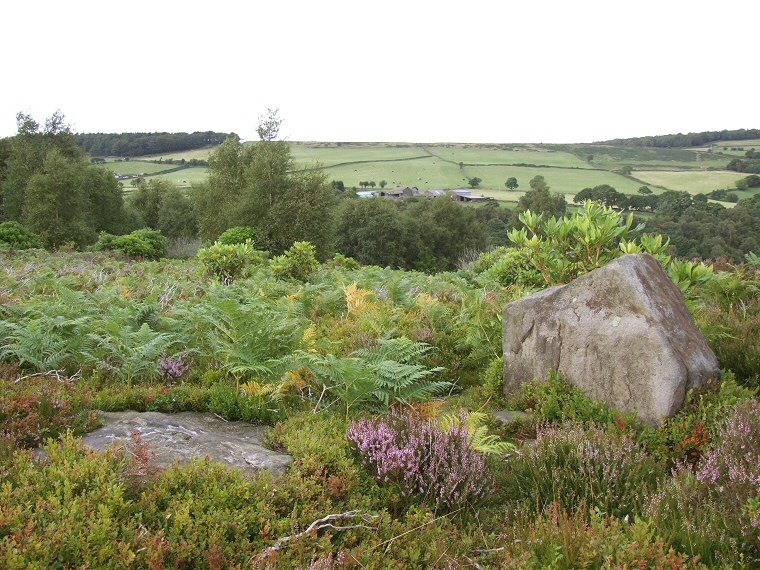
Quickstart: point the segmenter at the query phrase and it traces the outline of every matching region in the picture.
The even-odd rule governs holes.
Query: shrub
[[[253,227],[247,226],[239,226],[230,228],[225,231],[218,237],[217,241],[224,245],[234,245],[246,243],[249,239],[252,243],[255,238],[256,231]]]
[[[545,284],[540,272],[533,266],[528,255],[523,250],[505,247],[499,247],[491,251],[481,254],[473,265],[473,271],[500,284],[505,287],[516,285],[528,288],[534,288],[543,287]]]
[[[160,231],[144,228],[139,230],[133,231],[130,235],[146,242],[149,244],[149,250],[148,254],[143,256],[147,259],[157,259],[163,256],[165,252],[167,243],[166,237],[162,235]],[[130,255],[127,251],[123,251],[128,255]]]
[[[403,499],[418,499],[431,505],[437,510],[450,511],[479,500],[488,492],[490,483],[485,461],[470,445],[466,424],[466,416],[462,417],[460,425],[453,423],[445,431],[434,424],[409,414],[392,413],[387,415],[359,420],[350,424],[347,435],[363,462],[379,484],[394,486]]]
[[[643,236],[639,242],[629,239],[644,226],[633,227],[633,215],[623,218],[620,213],[592,201],[586,201],[580,211],[568,217],[544,219],[543,214],[536,214],[528,210],[518,215],[525,228],[510,231],[508,237],[527,256],[531,263],[539,272],[548,286],[566,283],[579,276],[601,266],[626,253],[649,252],[666,264],[670,259],[663,253],[669,243],[663,244],[661,236]]]
[[[760,302],[756,300],[746,301],[726,310],[712,303],[701,310],[695,319],[717,358],[721,367],[733,371],[741,385],[754,388],[760,387]]]
[[[617,517],[634,516],[642,511],[644,498],[648,489],[655,489],[664,472],[662,464],[655,460],[629,435],[611,432],[593,423],[587,427],[580,423],[572,422],[561,426],[539,425],[536,447],[512,459],[506,485],[509,493],[529,511],[541,512],[556,502],[566,513],[572,513],[582,505]]]
[[[48,438],[55,438],[69,430],[78,434],[94,427],[94,419],[90,414],[79,409],[78,398],[73,382],[67,379],[59,379],[52,375],[37,375],[14,381],[4,378],[0,380],[0,456],[9,454],[13,449],[37,447]]]
[[[284,279],[294,279],[300,281],[304,281],[318,268],[319,264],[316,258],[316,249],[310,242],[294,242],[293,246],[282,255],[275,257],[272,261],[272,269],[277,276]]]
[[[602,513],[581,508],[569,514],[556,504],[551,505],[546,514],[538,519],[518,520],[513,531],[505,537],[503,544],[511,545],[495,556],[497,563],[488,567],[504,569],[549,568],[558,570],[584,568],[604,569],[651,568],[676,570],[705,569],[697,557],[689,557],[676,551],[659,536],[651,522],[638,518],[629,522],[610,517]]]
[[[645,428],[638,434],[639,440],[645,443],[650,452],[660,455],[671,463],[680,463],[686,461],[693,464],[699,460],[708,444],[713,440],[717,426],[735,407],[753,396],[754,391],[738,385],[732,372],[723,371],[722,381],[711,381],[695,391],[690,391],[683,408],[677,415],[666,420],[659,429]]]
[[[233,245],[223,244],[217,241],[210,247],[199,250],[197,256],[203,264],[207,273],[218,278],[223,285],[229,285],[237,279],[245,277],[250,266],[261,258],[261,252],[256,252],[252,240],[246,240],[245,242]]]
[[[119,251],[131,258],[158,259],[164,255],[166,250],[167,242],[166,238],[158,231],[145,228],[122,236],[115,236],[104,232],[100,234],[99,238],[94,247],[97,251],[114,250]]]
[[[0,243],[4,243],[16,249],[28,249],[41,247],[42,243],[41,237],[26,228],[18,222],[14,221],[0,222]]]
[[[545,382],[534,381],[522,384],[520,393],[513,402],[518,408],[534,413],[540,421],[555,423],[566,421],[586,423],[592,422],[601,425],[617,424],[620,419],[620,414],[617,410],[611,409],[585,395],[580,388],[570,385],[562,375],[550,373]],[[626,422],[633,421],[633,413],[626,418]]]
[[[760,403],[752,399],[738,405],[716,428],[715,436],[696,465],[682,464],[671,479],[665,483],[652,495],[647,507],[648,513],[662,534],[674,547],[700,556],[703,561],[709,564],[721,563],[727,567],[736,566],[743,560],[757,561],[760,557],[760,436]]]

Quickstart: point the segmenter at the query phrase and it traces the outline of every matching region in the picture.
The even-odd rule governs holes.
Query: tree
[[[244,148],[238,137],[232,136],[216,147],[209,158],[209,178],[207,184],[198,188],[194,193],[201,238],[213,240],[227,229],[236,226],[250,226],[256,228],[257,246],[279,255],[291,246],[294,241],[308,241],[316,246],[318,257],[323,258],[329,254],[332,247],[329,243],[334,231],[331,209],[334,192],[317,166],[295,174],[289,142],[276,139],[282,122],[277,116],[277,112],[270,109],[266,117],[262,117],[258,129],[260,140]]]
[[[45,159],[42,170],[32,175],[27,184],[23,215],[24,226],[41,236],[44,245],[49,248],[55,248],[72,242],[80,247],[95,240],[95,230],[87,224],[85,213],[86,209],[86,196],[83,184],[82,170],[78,163],[69,161],[58,151],[51,151]]]
[[[482,179],[478,177],[473,177],[468,180],[468,184],[473,188],[475,188],[479,186],[479,185],[482,181]]]
[[[514,177],[509,177],[505,183],[505,185],[508,189],[513,190],[519,187],[518,180]]]
[[[735,184],[736,188],[740,190],[746,190],[750,188],[760,187],[760,177],[756,174],[751,174],[742,179],[736,181]]]
[[[141,221],[140,226],[156,230],[159,224],[159,212],[166,192],[175,185],[169,181],[158,179],[153,179],[148,182],[142,181],[138,186],[135,192],[130,195],[127,200],[127,208],[133,210],[138,216]]]
[[[431,273],[455,269],[461,256],[468,251],[483,251],[488,241],[485,230],[478,220],[475,209],[463,205],[452,200],[436,200],[421,200],[410,205],[406,212],[407,224],[414,239],[409,243],[409,264],[415,269]]]
[[[278,117],[278,109],[274,109],[269,108],[266,115],[259,115],[259,124],[257,128],[257,133],[261,141],[273,141],[277,139],[283,120]]]
[[[46,247],[55,247],[71,243],[80,247],[93,242],[98,231],[118,231],[124,224],[123,204],[120,186],[111,173],[85,159],[77,145],[74,136],[60,111],[56,111],[41,127],[31,116],[21,113],[17,115],[18,134],[2,144],[0,150],[3,160],[0,169],[0,221],[19,221],[40,235]]]
[[[338,214],[336,249],[341,253],[365,264],[397,268],[406,266],[406,235],[408,230],[398,206],[394,201],[378,197],[346,201],[341,204]]]
[[[381,180],[379,183],[380,188],[383,189],[387,186],[387,181],[385,180]]]
[[[537,174],[529,183],[531,190],[527,192],[519,199],[517,207],[513,211],[512,225],[516,227],[522,223],[519,220],[519,214],[529,209],[536,214],[541,213],[548,217],[555,217],[559,218],[565,214],[567,205],[564,195],[551,193],[550,189],[543,176]]]
[[[637,192],[640,194],[645,196],[650,195],[653,193],[651,189],[648,186],[644,185],[639,188]]]
[[[168,238],[192,238],[196,236],[198,231],[198,225],[193,204],[189,197],[179,188],[173,184],[168,186],[162,196],[157,219],[157,229]]]
[[[246,188],[246,165],[250,158],[246,156],[245,150],[238,136],[231,135],[212,151],[209,157],[209,176],[207,182],[196,186],[193,193],[198,217],[199,237],[211,242],[226,229],[240,225],[247,225],[241,218],[240,205]]]

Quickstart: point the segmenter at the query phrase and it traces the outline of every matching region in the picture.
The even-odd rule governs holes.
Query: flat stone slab
[[[211,414],[188,412],[173,414],[127,411],[123,412],[98,412],[98,416],[106,425],[84,436],[82,441],[91,448],[103,450],[109,445],[131,442],[132,431],[137,432],[143,441],[149,444],[156,455],[153,460],[156,465],[169,468],[175,461],[188,462],[195,458],[210,458],[239,469],[255,471],[267,469],[276,475],[284,472],[292,460],[291,456],[270,450],[261,445],[267,428],[245,422],[227,422]]]
[[[493,413],[494,418],[499,421],[503,424],[508,424],[515,423],[519,421],[528,421],[531,417],[531,415],[525,412],[521,411],[512,411],[508,410],[506,411],[497,411]]]

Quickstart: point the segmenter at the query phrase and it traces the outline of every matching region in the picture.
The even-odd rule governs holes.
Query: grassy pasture
[[[735,192],[741,197],[748,197],[751,193],[737,191],[734,182],[746,176],[739,173],[728,171],[636,171],[632,174],[652,187],[657,186],[679,191],[687,191],[692,194],[707,193],[716,189],[730,189]]]
[[[207,147],[200,149],[195,149],[166,154],[152,155],[141,157],[147,160],[157,160],[162,157],[165,160],[171,159],[178,160],[184,159],[189,160],[193,159],[206,160],[210,154],[214,147]]]
[[[673,168],[688,169],[724,168],[731,158],[714,153],[708,153],[692,149],[681,149],[599,146],[590,145],[581,147],[571,147],[577,152],[585,152],[587,156],[593,155],[592,165],[597,168],[610,169],[618,169],[624,166],[630,166],[635,169],[650,170],[662,168],[673,169]]]
[[[208,177],[208,169],[204,167],[191,167],[174,172],[156,175],[155,178],[169,181],[180,187],[190,187],[192,184],[206,181]]]
[[[109,160],[104,164],[105,168],[112,170],[118,174],[132,176],[143,174],[151,175],[172,168],[172,165],[157,164],[149,162],[137,161],[124,161],[118,162]]]
[[[729,154],[742,156],[749,150],[753,148],[756,150],[760,150],[760,139],[749,139],[751,140],[739,141],[723,141],[715,142],[710,145],[715,151],[721,151]],[[732,148],[742,148],[745,150],[732,150]]]
[[[314,161],[318,161],[323,166],[327,167],[341,164],[357,162],[397,160],[411,159],[430,156],[423,150],[413,145],[369,145],[365,146],[351,145],[331,146],[327,147],[313,143],[291,143],[291,152],[296,164],[308,165]]]
[[[568,152],[552,150],[531,145],[517,146],[507,150],[488,146],[454,145],[425,145],[426,150],[432,154],[455,163],[493,165],[505,165],[528,164],[570,168],[594,168],[589,164]]]
[[[373,180],[378,183],[382,180],[386,180],[388,187],[403,186],[417,187],[422,191],[433,188],[453,188],[466,187],[467,183],[457,165],[438,160],[430,157],[420,159],[390,162],[379,162],[352,164],[324,168],[329,180],[342,180],[347,187],[359,186],[359,181],[369,181]]]
[[[501,191],[506,189],[504,185],[508,177],[516,177],[519,184],[518,190],[524,193],[530,189],[529,183],[532,178],[538,175],[544,176],[547,183],[553,192],[575,195],[586,187],[593,187],[602,184],[609,184],[621,192],[629,194],[636,193],[641,184],[623,176],[609,171],[553,168],[543,168],[504,166],[469,166],[464,168],[467,177],[478,177],[482,179],[480,187],[484,189]]]

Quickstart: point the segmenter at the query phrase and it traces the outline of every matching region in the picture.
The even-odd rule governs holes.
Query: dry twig
[[[364,524],[351,525],[345,526],[334,526],[331,521],[342,520],[356,518],[361,518],[363,522],[367,523],[376,518],[380,515],[361,514],[359,510],[353,510],[343,513],[331,514],[314,521],[308,526],[306,530],[294,535],[279,538],[273,546],[268,547],[261,552],[257,558],[257,562],[261,561],[271,553],[280,550],[285,544],[295,541],[312,532],[328,528],[337,531],[342,531],[356,529],[362,529],[377,530],[377,527],[368,526]]]

